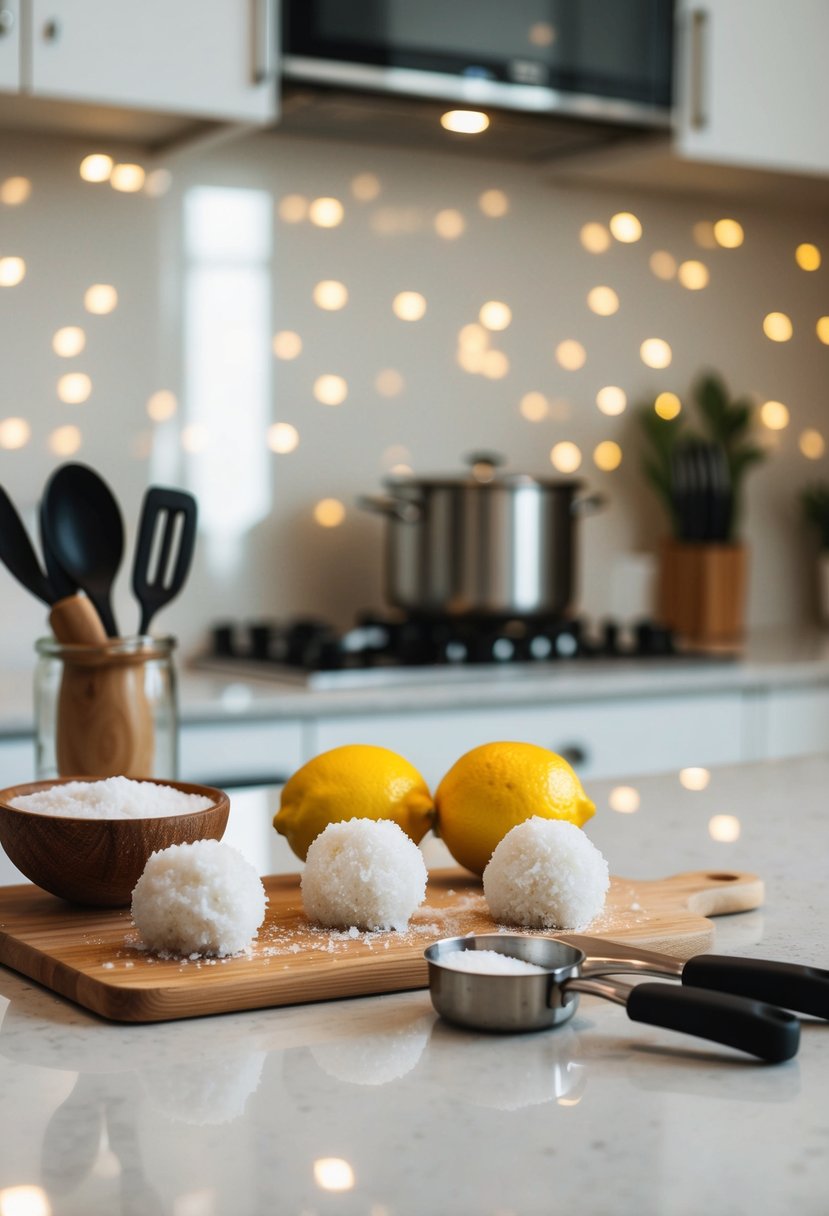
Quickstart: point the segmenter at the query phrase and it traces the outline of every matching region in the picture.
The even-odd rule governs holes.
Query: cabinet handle
[[[690,127],[695,130],[701,130],[708,126],[708,117],[705,105],[705,55],[709,16],[706,9],[694,9],[691,14],[689,79],[690,83]]]
[[[589,762],[589,750],[581,744],[574,743],[572,744],[566,744],[559,747],[553,746],[551,750],[555,751],[574,768],[584,767]]]
[[[61,33],[61,29],[60,22],[56,19],[52,18],[44,22],[42,29],[42,37],[45,42],[54,43],[58,41]]]
[[[0,37],[6,36],[13,30],[15,23],[15,15],[13,11],[9,9],[2,9],[0,12]]]
[[[276,36],[273,0],[252,0],[253,9],[252,14],[253,78],[254,84],[261,84],[276,77]]]

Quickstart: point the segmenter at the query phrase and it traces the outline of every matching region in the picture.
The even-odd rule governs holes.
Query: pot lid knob
[[[502,455],[489,451],[476,451],[466,456],[465,461],[470,466],[473,478],[480,483],[488,483],[495,479],[498,468],[506,465],[506,460]]]

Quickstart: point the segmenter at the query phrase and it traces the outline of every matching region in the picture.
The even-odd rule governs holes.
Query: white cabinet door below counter
[[[312,744],[313,755],[346,743],[366,743],[387,747],[406,756],[433,785],[465,751],[489,741],[516,740],[534,743],[573,758],[582,777],[610,777],[737,762],[743,758],[742,697],[737,693],[577,703],[552,707],[513,706],[428,712],[353,715],[318,720]]]

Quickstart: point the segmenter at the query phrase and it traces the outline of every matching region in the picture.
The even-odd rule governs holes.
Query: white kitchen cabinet
[[[24,0],[29,4],[31,41],[30,74],[24,75],[25,88],[35,96],[175,113],[225,121],[263,123],[275,117],[275,66],[276,44],[274,0],[140,0]]]
[[[6,738],[0,741],[0,788],[35,780],[35,746],[33,737],[22,737],[20,738]]]
[[[829,173],[829,126],[824,119],[829,106],[829,73],[825,70],[829,41],[829,4],[824,0],[680,0],[677,19],[676,148],[681,157],[694,160],[809,173]]]
[[[21,81],[21,67],[20,0],[0,0],[0,92],[15,92],[19,90]]]
[[[595,778],[737,762],[743,758],[742,699],[740,693],[591,702],[540,708],[536,706],[499,708],[496,702],[484,709],[356,715],[318,720],[312,742],[314,754],[346,743],[370,743],[403,753],[423,774],[429,784],[435,784],[464,752],[486,742],[509,739],[535,743],[572,758],[581,777]]]
[[[274,784],[284,780],[301,765],[306,757],[305,727],[298,721],[283,722],[267,721],[242,721],[205,724],[189,723],[182,726],[180,734],[179,775],[182,780],[223,786],[230,785]]]
[[[766,737],[765,756],[770,759],[779,759],[809,755],[829,751],[829,690],[825,687],[776,689],[769,692],[766,708]]]

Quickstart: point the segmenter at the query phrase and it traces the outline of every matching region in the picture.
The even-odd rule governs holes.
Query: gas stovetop
[[[565,620],[540,617],[504,617],[408,618],[366,613],[345,633],[323,620],[304,618],[286,622],[258,621],[245,624],[221,623],[211,630],[211,650],[196,661],[199,667],[228,674],[286,681],[314,688],[339,688],[378,685],[433,683],[437,680],[485,681],[529,673],[543,674],[562,661],[582,662],[711,657],[679,647],[670,631],[647,619],[629,625],[610,620],[592,623],[583,619]]]

